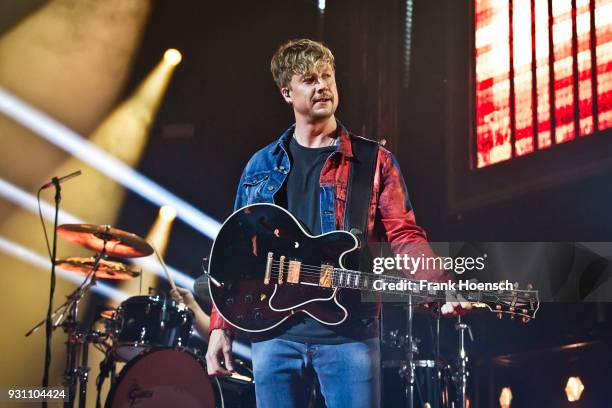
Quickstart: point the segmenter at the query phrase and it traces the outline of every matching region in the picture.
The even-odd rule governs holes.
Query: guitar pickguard
[[[304,312],[323,323],[330,325],[336,325],[342,323],[348,316],[348,311],[340,303],[336,302],[337,289],[321,289],[304,286],[289,286],[281,287],[277,285],[270,299],[269,305],[272,310],[279,312]]]

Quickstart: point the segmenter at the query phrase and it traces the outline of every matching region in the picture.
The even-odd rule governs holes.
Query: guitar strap
[[[371,199],[379,147],[377,142],[358,136],[351,136],[353,155],[353,159],[350,166],[349,175],[349,182],[347,188],[347,198],[345,212],[344,229],[353,233],[359,240],[361,249],[358,262],[360,270],[368,270],[371,266],[371,255],[367,249],[368,213]]]

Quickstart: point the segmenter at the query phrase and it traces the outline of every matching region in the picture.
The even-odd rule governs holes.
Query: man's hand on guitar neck
[[[206,354],[207,371],[209,375],[218,376],[230,376],[234,370],[233,366],[232,343],[233,341],[231,332],[226,329],[213,329],[210,334],[209,342]],[[221,361],[224,361],[225,368],[224,368]]]
[[[472,309],[472,305],[460,294],[455,295],[451,294],[446,294],[446,301],[441,307],[440,311],[443,316],[448,317],[455,317],[460,315],[464,315]]]

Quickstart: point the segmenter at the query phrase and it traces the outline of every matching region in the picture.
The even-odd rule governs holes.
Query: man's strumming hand
[[[233,365],[232,344],[233,340],[230,331],[225,329],[215,329],[211,331],[208,347],[206,354],[207,369],[208,375],[219,376],[230,376],[234,370]],[[225,367],[221,364],[223,360]]]

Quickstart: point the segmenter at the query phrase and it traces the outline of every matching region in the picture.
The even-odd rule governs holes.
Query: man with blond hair
[[[286,208],[315,235],[349,227],[345,225],[355,147],[356,143],[366,143],[365,139],[353,135],[334,118],[339,101],[335,77],[335,62],[332,52],[321,43],[306,39],[288,41],[278,49],[271,61],[271,71],[284,101],[292,107],[296,122],[274,142],[255,153],[247,164],[241,177],[235,202],[235,209],[259,202],[275,203]],[[310,388],[316,375],[327,407],[378,407],[380,403],[380,346],[378,338],[379,306],[374,303],[353,309],[348,320],[337,326],[327,326],[304,314],[298,313],[266,335],[252,339],[252,355],[258,407],[304,407],[308,404]],[[395,157],[384,148],[374,145],[374,174],[369,197],[357,198],[369,201],[366,231],[368,242],[388,242],[395,252],[401,252],[402,247],[414,243],[426,243],[426,234],[416,223],[405,185]],[[206,356],[209,375],[229,375],[233,369],[231,346],[233,337],[232,328],[213,306],[210,325],[210,339]],[[444,305],[443,312],[452,313],[464,305],[453,303]],[[446,280],[447,276],[441,271],[439,276],[425,276],[431,280]]]

